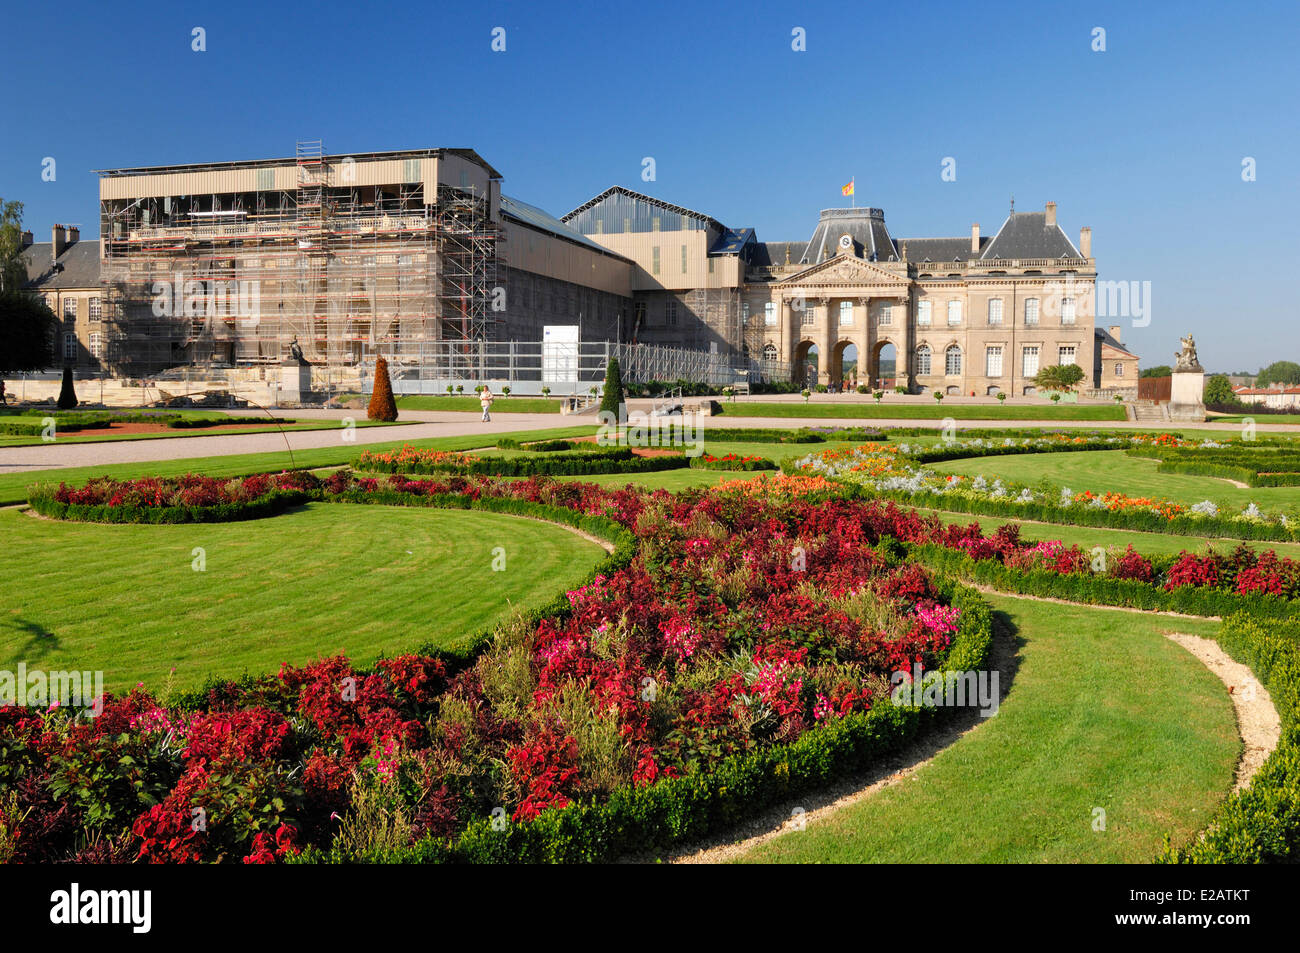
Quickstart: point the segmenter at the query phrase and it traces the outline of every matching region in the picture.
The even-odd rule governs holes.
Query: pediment
[[[875,286],[887,285],[903,288],[908,285],[908,277],[885,270],[872,263],[851,255],[840,255],[812,266],[777,283],[777,287],[798,286],[827,286],[832,287],[868,285]]]

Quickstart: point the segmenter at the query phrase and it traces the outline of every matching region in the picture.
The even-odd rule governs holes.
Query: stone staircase
[[[1137,400],[1130,404],[1132,415],[1131,419],[1137,422],[1168,422],[1169,418],[1166,404],[1148,400]]]

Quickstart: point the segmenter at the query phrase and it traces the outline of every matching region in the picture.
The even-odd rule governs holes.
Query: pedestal
[[[1205,376],[1203,370],[1197,370],[1175,370],[1172,375],[1171,396],[1169,407],[1170,420],[1176,422],[1203,422],[1207,419],[1203,398]]]
[[[280,400],[284,402],[301,404],[311,395],[311,365],[294,362],[281,364],[281,385]]]

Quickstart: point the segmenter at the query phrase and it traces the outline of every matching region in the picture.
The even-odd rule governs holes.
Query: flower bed
[[[28,501],[34,512],[50,518],[103,523],[161,523],[218,522],[259,518],[272,515],[308,499],[321,483],[307,471],[287,471],[279,474],[259,474],[232,480],[226,480],[191,474],[167,478],[147,477],[125,482],[106,477],[91,480],[82,487],[44,484],[30,487]]]
[[[398,451],[366,451],[351,463],[358,470],[371,472],[417,474],[453,473],[503,476],[566,475],[584,475],[646,472],[686,468],[689,462],[681,453],[642,457],[629,447],[594,447],[590,449],[508,457],[473,455],[415,448],[405,445]]]
[[[744,456],[732,453],[720,457],[705,453],[697,457],[690,458],[690,468],[723,471],[748,472],[777,469],[776,464],[765,457],[754,455]]]
[[[18,860],[277,861],[307,848],[306,859],[592,860],[699,836],[895,748],[935,713],[890,702],[889,677],[913,666],[979,668],[990,639],[990,613],[979,598],[875,548],[879,538],[861,502],[817,499],[818,481],[772,481],[671,495],[533,480],[513,482],[472,479],[363,481],[338,473],[318,489],[327,498],[356,500],[386,493],[437,503],[456,495],[467,505],[564,505],[576,520],[605,518],[635,536],[636,554],[565,595],[563,611],[506,625],[477,660],[409,654],[358,672],[342,657],[224,684],[165,706],[142,690],[108,700],[101,716],[86,723],[60,711],[0,710],[0,795],[15,793]],[[205,826],[194,830],[194,810],[202,809]]]

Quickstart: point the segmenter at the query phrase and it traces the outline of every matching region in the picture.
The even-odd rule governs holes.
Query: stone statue
[[[1199,363],[1194,338],[1190,333],[1187,337],[1180,339],[1182,347],[1180,351],[1176,353],[1176,361],[1175,370],[1202,371],[1203,369]]]
[[[302,349],[297,340],[295,335],[289,347],[289,358],[300,365],[305,365],[308,363],[304,356]]]

